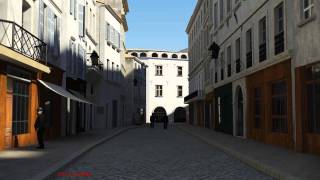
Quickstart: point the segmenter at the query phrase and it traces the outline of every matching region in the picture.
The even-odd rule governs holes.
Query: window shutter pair
[[[84,79],[85,69],[85,52],[84,48],[80,45],[78,45],[78,59],[77,57],[78,64],[77,62],[78,66],[78,77],[82,78],[83,79]]]

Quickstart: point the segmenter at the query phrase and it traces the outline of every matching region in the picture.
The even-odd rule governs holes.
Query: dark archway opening
[[[174,120],[175,124],[177,122],[186,122],[186,110],[182,107],[178,107],[174,112]]]
[[[164,122],[164,117],[167,116],[166,110],[162,107],[158,107],[154,110],[153,114],[155,117],[155,122]]]

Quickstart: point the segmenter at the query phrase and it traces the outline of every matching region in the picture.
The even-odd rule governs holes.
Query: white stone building
[[[318,109],[319,99],[319,64],[319,21],[317,17],[319,8],[319,1],[307,0],[257,0],[253,1],[237,0],[199,0],[186,30],[189,36],[190,78],[190,87],[201,87],[193,89],[187,99],[190,104],[190,114],[196,122],[190,121],[196,125],[212,128],[235,136],[253,139],[267,143],[306,151],[319,153],[319,146],[315,145],[319,138],[316,134],[320,130],[315,124],[319,123],[319,115],[313,109]],[[205,77],[200,80],[200,86],[197,77]],[[302,98],[307,94],[310,99]],[[204,97],[199,92],[204,90]]]
[[[187,113],[186,106],[187,106],[184,102],[184,97],[189,94],[188,81],[188,54],[185,52],[174,52],[164,51],[133,49],[128,50],[128,54],[138,57],[141,61],[147,65],[146,80],[146,122],[150,124],[150,116],[154,113],[165,112],[168,116],[170,122],[179,121],[186,121]]]

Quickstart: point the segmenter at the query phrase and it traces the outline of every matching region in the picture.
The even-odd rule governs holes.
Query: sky
[[[188,44],[188,40],[186,32],[185,32],[188,22],[196,4],[197,0],[128,0],[129,6],[129,12],[127,15],[127,19],[129,30],[126,34],[126,48],[128,49],[132,48],[151,49],[177,51],[187,48]]]

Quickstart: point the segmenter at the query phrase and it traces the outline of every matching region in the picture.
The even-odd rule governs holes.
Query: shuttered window
[[[56,16],[55,16],[54,20],[55,24],[55,28],[54,41],[54,54],[55,56],[59,56],[60,54],[60,18]]]
[[[50,52],[53,52],[54,46],[54,40],[55,28],[54,15],[52,11],[48,8],[47,7],[48,11],[46,12],[48,12],[47,29],[48,38],[48,42],[46,43],[48,43]]]

